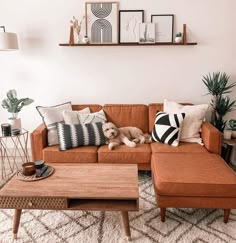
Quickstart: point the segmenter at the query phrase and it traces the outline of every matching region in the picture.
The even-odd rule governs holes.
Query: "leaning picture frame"
[[[86,23],[85,26],[86,30],[86,34],[91,44],[117,44],[118,42],[118,20],[119,6],[119,2],[85,2],[85,19]]]
[[[144,22],[144,10],[120,10],[119,13],[119,43],[139,43],[139,25]]]
[[[174,15],[172,14],[165,14],[161,15],[151,15],[151,22],[156,24],[156,35],[155,40],[156,38],[156,43],[173,43],[174,33]]]

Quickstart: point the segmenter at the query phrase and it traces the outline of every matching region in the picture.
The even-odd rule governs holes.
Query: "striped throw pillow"
[[[182,124],[183,121],[185,117],[185,113],[173,114],[168,114],[164,112],[157,112],[152,133],[152,140],[158,142],[171,145],[174,146],[178,146],[179,144],[180,131]]]
[[[59,150],[62,151],[72,148],[89,145],[93,146],[97,146],[106,144],[106,142],[102,129],[102,123],[95,123],[83,124],[71,125],[67,124],[59,123],[57,125],[57,129],[59,140]]]

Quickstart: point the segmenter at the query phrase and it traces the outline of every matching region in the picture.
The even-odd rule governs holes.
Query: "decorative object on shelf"
[[[18,50],[18,44],[17,35],[14,33],[10,33],[5,31],[5,26],[0,26],[0,29],[3,29],[3,32],[0,33],[0,51],[2,50],[6,51],[4,50]]]
[[[84,15],[82,19],[79,24],[78,19],[74,18],[76,17],[74,15],[73,18],[70,22],[72,24],[71,27],[72,27],[70,31],[70,42],[72,42],[72,38],[74,38],[74,43],[80,43],[80,38],[81,40],[80,34],[83,21],[85,18],[85,17]],[[72,28],[73,30],[73,35],[72,32]],[[76,35],[76,39],[75,41],[75,37]]]
[[[161,43],[173,43],[174,22],[174,15],[170,14],[168,15],[151,15],[151,22],[156,24],[156,42]]]
[[[84,44],[88,44],[89,43],[89,39],[87,35],[85,35],[82,40],[83,45]]]
[[[230,121],[229,119],[229,126],[232,131],[232,138],[235,139],[236,139],[236,120],[235,119],[231,119]]]
[[[181,43],[183,39],[182,38],[182,34],[180,31],[178,34],[177,32],[175,39],[175,43]]]
[[[186,24],[183,24],[183,44],[186,45],[187,43],[187,28]]]
[[[139,43],[142,44],[146,43],[153,44],[155,43],[155,24],[153,23],[141,23],[139,26]]]
[[[90,43],[118,43],[118,11],[119,3],[117,2],[86,2],[85,4],[86,22],[86,34],[88,37],[90,41]]]
[[[231,139],[232,131],[228,129],[225,129],[223,132],[223,138],[226,140],[230,140]]]
[[[144,10],[120,10],[119,13],[119,43],[139,43],[139,24],[143,23],[144,21]]]
[[[211,114],[211,122],[219,131],[223,132],[226,125],[227,121],[223,119],[226,114],[232,110],[235,105],[236,100],[235,100],[231,102],[229,96],[225,96],[225,94],[232,92],[232,88],[236,85],[236,82],[229,84],[228,83],[230,76],[229,76],[225,73],[217,72],[213,72],[213,75],[209,74],[205,76],[204,75],[202,80],[206,87],[207,87],[208,93],[206,93],[211,95],[211,105],[212,109]]]
[[[69,41],[69,45],[74,45],[74,31],[72,26],[70,26],[70,32]]]
[[[10,123],[12,129],[21,129],[21,119],[16,117],[19,115],[18,114],[24,106],[29,105],[35,100],[28,98],[24,98],[18,99],[16,90],[12,89],[7,92],[7,98],[2,101],[2,107],[12,114],[12,118],[11,116],[8,120],[8,123]]]

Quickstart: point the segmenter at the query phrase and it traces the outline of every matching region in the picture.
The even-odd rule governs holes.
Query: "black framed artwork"
[[[120,10],[119,13],[119,43],[139,43],[139,28],[140,24],[144,22],[144,10]]]
[[[151,22],[156,24],[156,43],[173,43],[174,25],[174,15],[172,14],[168,14],[166,15],[151,15]]]

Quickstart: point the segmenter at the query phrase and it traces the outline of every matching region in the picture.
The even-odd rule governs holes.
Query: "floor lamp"
[[[14,33],[10,33],[5,31],[5,26],[0,26],[0,29],[3,29],[3,32],[0,32],[0,51],[14,50],[18,50],[18,44],[17,35]]]

